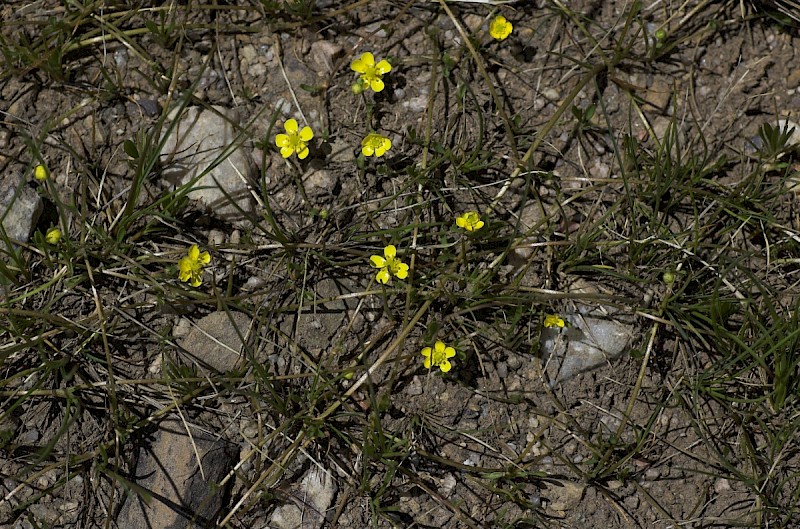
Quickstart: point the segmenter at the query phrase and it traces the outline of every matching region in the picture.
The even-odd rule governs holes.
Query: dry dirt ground
[[[760,126],[800,109],[800,42],[793,27],[763,15],[759,4],[645,1],[632,17],[632,2],[447,2],[416,1],[346,2],[321,0],[232,4],[139,3],[139,13],[120,3],[12,2],[0,7],[5,71],[0,72],[0,171],[39,191],[46,202],[36,232],[59,222],[57,195],[70,209],[71,263],[52,264],[41,251],[23,245],[25,260],[38,266],[5,286],[3,348],[0,527],[112,527],[128,495],[137,457],[170,402],[180,400],[186,418],[242,448],[215,518],[231,527],[266,528],[276,507],[297,501],[300,479],[318,464],[333,476],[337,488],[323,524],[333,527],[684,527],[793,526],[753,491],[741,431],[769,426],[738,423],[711,397],[675,390],[710,359],[690,356],[667,331],[650,340],[654,317],[644,317],[660,301],[663,266],[637,267],[639,282],[594,274],[592,267],[623,267],[633,250],[609,244],[598,253],[583,248],[584,226],[602,226],[607,240],[652,223],[646,211],[610,207],[627,194],[658,194],[668,203],[671,189],[624,189],[619,177],[630,141],[651,152],[670,141],[712,160],[723,153],[735,161],[751,151]],[[155,162],[132,200],[135,164],[124,142],[140,140],[177,105],[235,109],[237,138],[252,156],[254,210],[246,220],[228,224],[192,201],[131,221],[126,241],[116,241],[115,218],[172,192]],[[636,330],[627,355],[551,388],[538,351],[542,312],[580,312],[583,307],[612,312]],[[161,367],[174,352],[179,328],[220,309],[246,314],[248,360],[260,365],[224,376],[199,369],[171,373],[192,382],[168,385]],[[412,326],[438,271],[461,261],[436,258],[451,242],[453,215],[470,208],[485,212],[488,232],[465,270],[491,270],[484,285],[454,277],[436,284],[439,294]],[[367,258],[390,242],[415,251],[413,290],[395,277],[388,292],[377,286]],[[215,279],[194,290],[176,281],[175,263],[188,240],[212,250]],[[353,94],[350,63],[366,50],[393,63],[383,92]],[[316,133],[308,159],[284,161],[274,144],[284,120],[301,115]],[[418,351],[436,336],[460,343],[453,370],[444,376],[422,369]],[[359,159],[361,137],[372,128],[392,139],[392,150],[380,159]],[[660,228],[678,231],[703,217],[700,208],[678,206]],[[497,42],[487,34],[487,23],[500,12],[515,25],[511,37]],[[342,396],[398,338],[397,352],[344,400]],[[793,505],[798,480],[788,469],[774,497]],[[772,204],[794,230],[793,198]],[[46,188],[30,177],[37,163],[46,163],[51,175]],[[796,453],[777,458],[776,473],[796,466]],[[726,164],[717,177],[722,187],[737,177]],[[117,381],[113,403],[108,388],[110,363]],[[52,280],[62,268],[81,280]],[[642,354],[650,347],[649,366],[640,377]],[[529,247],[508,252],[512,240]]]

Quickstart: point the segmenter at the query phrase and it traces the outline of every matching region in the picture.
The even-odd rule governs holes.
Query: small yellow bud
[[[665,271],[662,275],[662,280],[668,285],[669,285],[673,284],[675,280],[675,276],[674,272],[670,271]]]
[[[60,241],[61,237],[61,231],[57,228],[53,227],[46,232],[45,239],[48,244],[55,245]]]
[[[353,94],[358,95],[362,93],[364,89],[363,83],[362,83],[360,79],[358,81],[354,82],[351,86],[351,90]]]
[[[40,164],[35,167],[34,174],[35,179],[39,181],[43,181],[47,179],[48,175],[48,171],[46,167]]]

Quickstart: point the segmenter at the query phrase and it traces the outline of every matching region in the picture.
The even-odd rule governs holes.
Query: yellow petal
[[[439,341],[436,341],[435,344],[434,349],[435,347],[435,352],[440,354],[444,352],[446,348],[446,346],[443,342]]]
[[[289,145],[290,143],[290,139],[288,135],[284,134],[280,133],[282,134],[277,134],[275,140],[277,146],[280,147],[285,147]]]
[[[381,140],[380,154],[379,155],[383,154],[390,149],[392,145],[391,141],[388,138],[384,137]]]
[[[461,217],[457,217],[456,219],[456,223],[458,227],[462,228],[466,228],[466,220],[463,216]]]
[[[430,369],[432,364],[430,358],[425,358],[424,362],[423,364],[426,369]]]
[[[383,257],[376,255],[374,255],[370,257],[370,261],[373,267],[378,268],[382,268],[386,265],[386,261]]]
[[[400,263],[397,268],[394,275],[400,279],[405,279],[408,275],[408,269],[409,269],[408,265],[404,263]]]
[[[397,256],[396,255],[396,247],[393,245],[389,245],[384,248],[384,256],[388,259],[392,259]]]
[[[375,152],[374,148],[370,145],[362,145],[362,154],[365,156],[372,156]]]
[[[452,366],[450,362],[446,359],[438,365],[441,371],[445,373],[450,371]]]
[[[485,224],[484,221],[480,220],[475,224],[473,229],[476,230],[481,229],[484,225]]]
[[[209,263],[211,259],[209,252],[205,251],[199,255],[198,261],[199,263],[204,265]]]
[[[295,150],[291,147],[285,146],[287,147],[282,147],[280,150],[281,155],[285,158],[287,158],[293,154]]]
[[[351,69],[356,72],[362,74],[366,72],[367,65],[359,58],[360,59],[355,59],[351,64]]]
[[[451,358],[455,356],[456,354],[456,352],[454,348],[452,347],[447,347],[445,350],[445,358]]]
[[[299,160],[300,159],[304,159],[308,156],[309,152],[308,146],[302,145],[302,149],[301,147],[297,152]]]
[[[193,277],[191,283],[190,283],[192,287],[196,287],[200,286],[202,282],[200,278],[199,279],[199,274],[194,276]]]
[[[288,120],[284,123],[284,127],[287,132],[291,134],[296,134],[298,130],[298,125],[296,120],[292,118]]]
[[[197,260],[200,253],[200,251],[197,245],[192,245],[188,251],[188,257],[191,261],[195,261]]]
[[[360,59],[362,63],[369,67],[371,67],[375,65],[375,60],[373,54],[370,52],[366,52],[361,55]]]
[[[387,269],[384,268],[379,271],[376,275],[376,279],[379,283],[386,284],[390,279],[390,275]]]
[[[422,349],[421,354],[422,356],[427,357],[429,358],[431,355],[431,349],[430,347],[426,347]]]
[[[191,267],[186,258],[180,260],[179,265],[180,272],[179,273],[179,277],[180,281],[184,282],[188,281],[191,276]]]
[[[391,71],[392,68],[390,63],[386,60],[385,59],[378,62],[378,63],[375,68],[378,73],[382,75]]]
[[[378,92],[382,91],[383,90],[385,85],[383,81],[378,78],[374,78],[376,79],[373,79],[370,85],[373,91]]]
[[[302,141],[306,142],[310,141],[313,137],[313,133],[312,129],[308,126],[306,126],[300,131],[299,136]]]

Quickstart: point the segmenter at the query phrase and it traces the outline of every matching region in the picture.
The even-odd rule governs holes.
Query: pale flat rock
[[[27,242],[37,221],[43,210],[43,203],[41,198],[34,190],[24,183],[20,182],[18,178],[13,178],[9,175],[0,179],[0,215],[2,215],[2,226],[7,236],[11,239],[22,242]]]
[[[549,501],[548,510],[557,512],[560,517],[566,512],[575,509],[580,503],[583,497],[586,486],[582,484],[569,481],[561,481],[556,483],[548,484],[548,489],[545,495]]]
[[[319,529],[325,521],[326,513],[332,502],[337,489],[334,481],[330,473],[317,467],[312,467],[304,476],[299,484],[291,495],[294,502],[277,508],[272,514],[269,526],[279,529]]]
[[[235,312],[216,311],[198,320],[185,337],[179,343],[198,365],[207,373],[209,367],[218,372],[222,373],[241,366],[243,361],[244,347],[245,343],[242,339],[247,339],[250,332],[251,319],[246,314]]]
[[[191,438],[187,432],[186,425],[179,419],[171,419],[161,424],[152,441],[148,446],[141,448],[133,480],[150,494],[151,500],[147,503],[138,495],[131,493],[124,505],[117,520],[117,527],[129,529],[148,529],[157,527],[175,529],[212,526],[219,514],[224,510],[223,499],[226,495],[225,491],[219,484],[233,467],[238,456],[238,447],[195,428],[191,428]]]
[[[580,314],[567,314],[561,316],[569,326],[563,329],[549,328],[543,330],[541,336],[541,348],[546,371],[553,386],[582,373],[595,369],[620,356],[626,351],[633,336],[634,329],[632,325],[610,319],[606,319]]]
[[[165,180],[177,187],[185,185],[197,178],[188,195],[190,199],[201,201],[213,215],[225,221],[241,223],[254,211],[254,201],[248,186],[253,177],[253,166],[250,154],[242,144],[235,127],[239,120],[238,114],[233,110],[213,105],[212,110],[194,106],[186,108],[165,142],[161,152],[162,175]],[[176,119],[176,110],[172,110],[164,126],[166,131],[171,123]]]

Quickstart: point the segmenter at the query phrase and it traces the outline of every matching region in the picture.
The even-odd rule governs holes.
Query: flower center
[[[395,258],[387,258],[386,261],[386,266],[390,272],[395,275],[398,271],[402,262]]]
[[[439,366],[447,361],[446,352],[446,348],[444,348],[440,351],[434,348],[431,357],[431,363],[434,365]]]
[[[297,151],[303,150],[304,142],[300,138],[299,134],[295,133],[289,133],[288,136],[289,147]]]
[[[377,73],[375,66],[367,66],[364,72],[362,77],[365,82],[370,83],[375,80],[380,78],[380,74]]]

